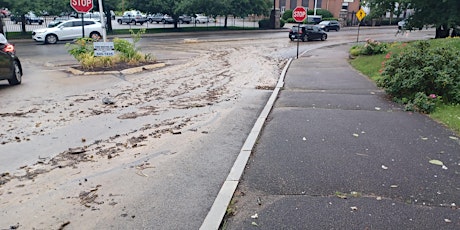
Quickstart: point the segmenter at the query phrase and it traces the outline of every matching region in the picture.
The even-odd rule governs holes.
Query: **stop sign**
[[[292,15],[293,13],[293,19],[297,22],[303,22],[307,17],[307,13],[304,7],[299,6],[294,9]]]
[[[70,4],[71,6],[76,12],[81,13],[86,13],[90,11],[93,7],[93,0],[70,0]]]

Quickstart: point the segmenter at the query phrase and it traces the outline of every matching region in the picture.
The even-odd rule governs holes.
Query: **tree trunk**
[[[435,37],[436,39],[439,38],[445,38],[449,36],[449,30],[446,25],[441,25],[436,28],[436,33]]]
[[[21,25],[21,29],[22,33],[26,33],[26,20],[25,15],[22,15],[21,18],[21,23],[22,21]]]
[[[228,17],[229,16],[225,15],[224,24],[224,28],[227,28]]]

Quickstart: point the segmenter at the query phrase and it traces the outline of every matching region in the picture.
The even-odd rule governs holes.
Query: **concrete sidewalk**
[[[235,211],[233,216],[224,221],[224,229],[460,229],[460,142],[456,135],[425,115],[403,111],[401,107],[389,101],[385,93],[376,87],[374,83],[351,68],[347,61],[349,45],[341,45],[314,50],[292,62],[287,72],[284,86],[268,118],[233,198],[230,208]],[[429,163],[432,158],[444,162],[444,167]]]

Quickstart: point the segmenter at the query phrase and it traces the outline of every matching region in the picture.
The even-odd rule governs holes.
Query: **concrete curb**
[[[238,185],[240,179],[251,154],[253,148],[259,136],[265,122],[270,112],[281,89],[284,85],[285,76],[290,65],[293,59],[289,59],[282,72],[276,86],[263,110],[259,116],[245,142],[236,160],[218,194],[211,208],[201,226],[199,230],[217,230],[219,227],[225,215],[228,206]]]
[[[111,74],[128,75],[137,73],[141,72],[145,70],[150,70],[163,67],[167,65],[164,63],[157,63],[155,64],[154,64],[142,66],[126,69],[119,71],[93,71],[95,72],[89,71],[83,71],[70,67],[66,70],[69,72],[74,75],[92,75],[107,74]]]

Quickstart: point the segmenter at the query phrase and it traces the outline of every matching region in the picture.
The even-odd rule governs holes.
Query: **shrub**
[[[145,29],[141,29],[136,33],[132,30],[130,30],[133,42],[122,39],[117,38],[113,39],[115,51],[117,51],[117,55],[110,57],[94,57],[94,51],[93,40],[90,38],[80,38],[76,40],[74,44],[66,44],[68,51],[81,65],[83,69],[93,69],[96,67],[102,67],[106,68],[111,67],[116,63],[120,62],[124,62],[130,64],[137,64],[141,62],[144,62],[153,60],[153,58],[150,54],[145,55],[140,52],[138,48],[136,48],[136,43],[141,40],[141,35],[145,33]]]
[[[386,53],[388,49],[388,44],[379,42],[372,39],[367,39],[365,44],[363,45],[357,45],[353,46],[350,50],[350,54],[353,56],[364,55],[373,55]]]
[[[282,19],[286,21],[291,18],[292,18],[292,16],[293,10],[285,10],[285,11],[282,16]]]
[[[361,54],[365,55],[369,55],[382,54],[387,52],[387,44],[376,41],[372,39],[367,39],[361,52]]]
[[[460,77],[459,73],[460,67],[460,51],[447,47],[431,48],[429,43],[425,41],[421,41],[412,46],[407,46],[398,54],[388,55],[382,73],[382,78],[377,82],[379,86],[383,87],[387,93],[393,96],[396,100],[407,104],[409,109],[413,109],[428,113],[434,110],[435,104],[432,99],[442,100],[449,103],[460,103]]]
[[[259,28],[263,29],[267,29],[270,28],[270,19],[261,19],[263,20],[259,20]]]

